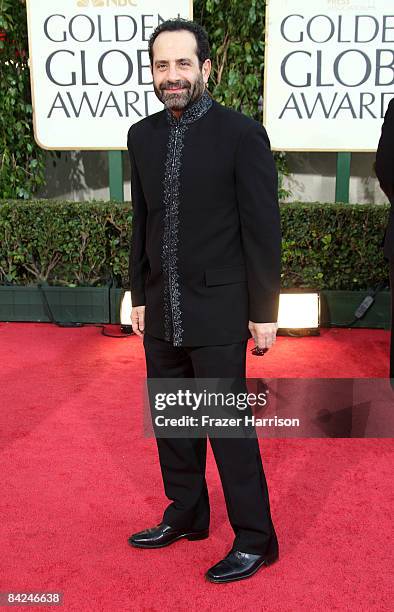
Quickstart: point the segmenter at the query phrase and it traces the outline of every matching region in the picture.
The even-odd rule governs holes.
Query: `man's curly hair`
[[[148,47],[151,67],[153,64],[153,44],[160,33],[170,31],[180,31],[185,30],[191,32],[195,37],[197,45],[197,53],[200,69],[206,59],[210,59],[210,47],[207,34],[204,28],[196,22],[190,20],[179,18],[167,20],[158,25],[150,37]]]

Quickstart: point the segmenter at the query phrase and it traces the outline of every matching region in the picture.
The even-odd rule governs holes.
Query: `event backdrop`
[[[389,102],[394,95],[394,0],[267,0],[264,111],[264,120],[274,150],[315,151],[376,151],[383,118]]]
[[[28,0],[28,24],[35,139],[41,147],[48,149],[86,149],[115,150],[126,149],[126,137],[130,125],[163,108],[154,93],[148,55],[148,40],[155,27],[164,20],[174,17],[192,18],[192,0],[81,0]]]

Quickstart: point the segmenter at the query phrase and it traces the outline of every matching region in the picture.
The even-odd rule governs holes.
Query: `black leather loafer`
[[[221,583],[234,581],[248,578],[257,572],[264,565],[268,566],[275,562],[279,556],[277,547],[273,547],[268,553],[261,555],[247,553],[232,549],[225,558],[209,569],[205,576],[210,582]]]
[[[164,547],[182,538],[185,538],[189,540],[201,540],[207,538],[209,535],[209,529],[197,531],[176,529],[163,523],[161,523],[153,527],[134,534],[128,539],[128,543],[132,546],[142,548],[159,548]]]

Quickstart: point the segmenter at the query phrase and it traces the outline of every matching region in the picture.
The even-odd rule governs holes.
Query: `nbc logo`
[[[107,7],[114,6],[118,7],[133,6],[137,6],[137,0],[77,0],[77,6],[85,8],[90,6],[97,7]]]

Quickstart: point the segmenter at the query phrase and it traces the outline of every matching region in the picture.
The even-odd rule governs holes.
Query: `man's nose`
[[[176,64],[169,65],[168,79],[172,81],[178,81],[179,79],[178,69],[176,65]]]

